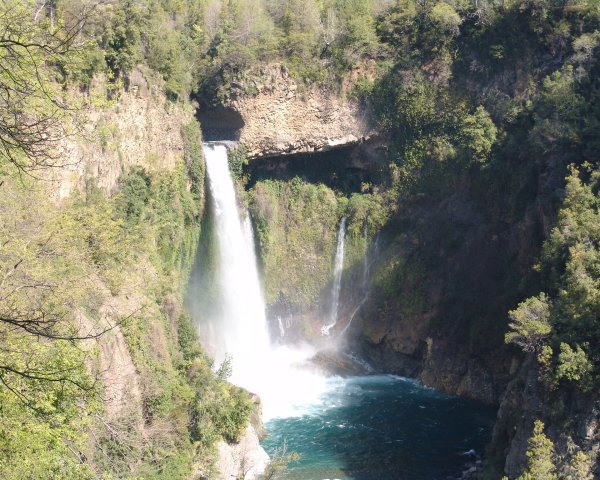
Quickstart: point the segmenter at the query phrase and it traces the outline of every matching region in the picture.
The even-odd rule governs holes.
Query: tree
[[[564,469],[563,478],[566,480],[593,480],[594,477],[592,473],[592,463],[589,457],[582,451],[580,450],[570,456],[569,460]]]
[[[538,297],[532,297],[520,303],[516,309],[509,312],[509,316],[512,322],[509,325],[510,330],[505,336],[506,343],[513,343],[519,346],[526,352],[538,352],[541,348],[544,342],[551,334],[552,328],[549,322],[550,316],[550,303],[545,293],[541,293]]]
[[[300,460],[300,455],[296,452],[289,452],[285,442],[280,448],[276,449],[274,453],[271,456],[271,460],[267,466],[265,472],[261,475],[260,480],[273,480],[280,477],[281,475],[285,473],[290,463],[296,462]]]
[[[497,136],[497,130],[486,109],[482,106],[478,106],[472,114],[465,114],[461,120],[458,136],[460,146],[464,152],[468,162],[472,162],[485,163],[488,159]]]
[[[556,375],[559,380],[563,378],[570,381],[584,383],[588,376],[593,371],[593,367],[584,350],[578,344],[574,350],[569,344],[562,342],[560,345],[560,352],[558,356],[558,364],[556,370]]]
[[[378,44],[375,29],[375,23],[373,13],[373,6],[371,0],[338,0],[338,9],[340,18],[342,22],[342,42],[343,46],[351,51],[355,56],[371,49]]]
[[[539,420],[535,420],[533,432],[528,442],[528,449],[526,453],[527,459],[527,468],[517,480],[557,480],[556,468],[554,464],[555,454],[554,446],[552,442],[544,433],[544,423]]]
[[[566,146],[565,155],[569,153],[581,144],[581,122],[585,102],[582,96],[577,92],[575,79],[572,66],[568,66],[562,70],[555,72],[544,79],[541,93],[535,109],[534,116],[535,124],[530,133],[530,142],[540,153],[546,154],[558,145]]]
[[[577,168],[572,168],[567,180],[563,205],[558,215],[557,223],[543,247],[541,269],[548,276],[551,288],[556,292],[551,315],[556,345],[560,343],[560,351],[557,362],[556,379],[564,379],[575,382],[581,386],[587,388],[596,364],[599,350],[597,346],[600,339],[600,282],[598,272],[600,261],[600,216],[597,189],[599,174],[593,169],[582,174]],[[580,176],[585,176],[589,178],[588,182],[583,182]]]
[[[69,105],[57,79],[59,71],[52,70],[51,66],[65,65],[70,62],[74,42],[89,12],[83,9],[79,18],[70,25],[63,25],[44,15],[44,7],[34,10],[34,1],[8,0],[0,3],[0,17],[3,27],[0,33],[0,174],[4,173],[8,165],[27,172],[39,169],[64,165],[64,160],[56,149],[59,142],[69,134],[69,119],[77,111]]]
[[[441,37],[445,35],[452,38],[458,35],[460,25],[462,21],[459,15],[450,4],[439,2],[433,6],[429,14],[429,18],[439,31]]]

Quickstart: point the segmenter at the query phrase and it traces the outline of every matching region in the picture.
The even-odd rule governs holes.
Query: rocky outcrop
[[[217,141],[227,136],[238,141],[248,149],[250,157],[261,157],[327,150],[361,142],[375,135],[368,109],[351,99],[347,94],[357,77],[364,69],[353,71],[345,84],[345,90],[338,94],[322,87],[304,87],[294,80],[283,65],[262,66],[258,71],[247,73],[244,79],[233,83],[228,99],[220,107],[200,109],[199,116],[206,137]]]
[[[593,394],[581,392],[571,388],[549,388],[539,379],[536,362],[533,358],[527,358],[502,396],[488,456],[488,469],[492,472],[501,472],[511,479],[517,478],[525,468],[527,460],[526,454],[535,419],[540,419],[544,422],[546,435],[553,441],[556,451],[556,463],[559,468],[566,463],[573,453],[582,450],[592,458],[596,458],[600,447],[600,404]]]
[[[218,456],[217,464],[218,478],[220,480],[240,479],[253,480],[263,473],[269,462],[269,456],[260,445],[259,441],[259,437],[253,425],[249,425],[238,443],[227,443],[222,440],[217,444]]]

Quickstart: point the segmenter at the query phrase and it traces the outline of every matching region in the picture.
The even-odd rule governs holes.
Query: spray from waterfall
[[[282,321],[281,317],[279,316],[277,319],[280,333],[280,337],[283,338],[285,335],[285,328]]]
[[[244,210],[240,217],[234,184],[229,171],[226,148],[222,145],[205,145],[204,149],[218,254],[218,266],[216,278],[219,294],[215,304],[205,311],[217,311],[211,318],[204,318],[204,330],[201,324],[201,339],[205,340],[202,330],[212,337],[206,340],[214,349],[210,352],[218,362],[230,357],[232,370],[231,382],[261,396],[265,419],[280,416],[292,416],[297,413],[297,407],[313,403],[318,399],[325,388],[325,379],[320,375],[301,367],[315,353],[309,349],[293,349],[286,346],[274,347],[270,341],[263,297],[260,285],[256,259],[252,223],[248,212]]]
[[[336,325],[338,315],[340,294],[344,260],[345,232],[346,234],[346,219],[344,216],[340,223],[338,233],[336,250],[334,262],[334,278],[332,290],[332,302],[330,314],[330,323],[322,327],[321,332],[322,335],[329,335],[331,329]]]

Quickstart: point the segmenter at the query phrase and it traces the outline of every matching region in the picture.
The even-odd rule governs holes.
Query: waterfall
[[[339,306],[339,301],[344,259],[344,250],[346,227],[346,219],[344,216],[340,223],[337,239],[337,243],[334,264],[334,278],[332,290],[332,301],[330,315],[330,323],[322,327],[321,331],[322,335],[329,335],[331,329],[336,325],[337,321]]]
[[[358,312],[366,302],[369,296],[369,287],[371,268],[377,256],[378,250],[379,237],[375,236],[375,243],[373,249],[373,259],[369,261],[369,251],[365,252],[363,264],[362,293],[361,299],[351,313],[345,326],[338,335],[343,336],[351,325],[354,318]],[[364,242],[367,246],[367,232],[365,224],[364,233]]]
[[[280,337],[283,338],[285,335],[285,328],[282,321],[281,317],[279,315],[278,320],[278,324],[280,333]]]
[[[220,144],[205,148],[206,166],[214,210],[215,232],[219,247],[219,271],[218,280],[221,297],[219,325],[217,330],[228,333],[217,338],[217,360],[223,360],[228,353],[232,359],[232,381],[238,383],[248,376],[246,370],[255,367],[260,358],[255,352],[263,352],[268,349],[269,341],[265,315],[265,309],[258,277],[251,228],[248,232],[249,219],[247,214],[244,224],[240,220],[234,185],[229,172],[226,148]]]
[[[232,374],[230,381],[260,396],[263,404],[264,417],[293,416],[299,406],[312,403],[319,398],[325,386],[324,377],[300,367],[315,353],[307,347],[303,349],[281,346],[276,348],[271,345],[256,260],[252,223],[247,210],[240,216],[234,184],[229,171],[226,147],[218,145],[204,145],[206,165],[218,253],[218,268],[216,280],[219,292],[218,305],[212,305],[210,311],[218,311],[214,318],[203,319],[208,323],[204,329],[209,339],[201,335],[201,340],[213,347],[212,353],[218,362],[231,357]]]

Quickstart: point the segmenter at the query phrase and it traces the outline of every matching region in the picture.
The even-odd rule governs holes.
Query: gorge
[[[265,446],[272,456],[287,448],[301,459],[290,464],[285,478],[389,479],[404,478],[416,479],[456,478],[482,455],[491,433],[493,409],[438,394],[407,378],[368,374],[369,366],[346,355],[340,336],[348,326],[334,330],[336,338],[308,346],[306,338],[300,343],[276,344],[270,337],[255,255],[254,233],[249,211],[239,209],[225,146],[215,142],[204,146],[217,262],[211,278],[206,280],[217,285],[215,296],[206,303],[192,301],[192,316],[200,325],[200,337],[205,348],[218,362],[230,362],[231,382],[260,396],[266,433]],[[330,304],[319,334],[328,338],[337,323],[343,272],[346,217],[342,217],[337,231]],[[354,368],[366,370],[360,376],[328,372],[329,365],[315,363],[319,346],[357,363]],[[248,450],[245,459],[245,478],[254,479],[266,470],[265,457]],[[199,293],[192,288],[188,293],[192,298]],[[216,316],[206,317],[207,311],[214,311]],[[278,326],[285,331],[278,316]],[[368,275],[366,264],[362,275]]]
[[[592,480],[600,478],[600,227],[600,7],[597,0],[433,1],[393,0],[8,0],[0,3],[0,313],[0,478],[8,480],[113,480],[330,479]]]

